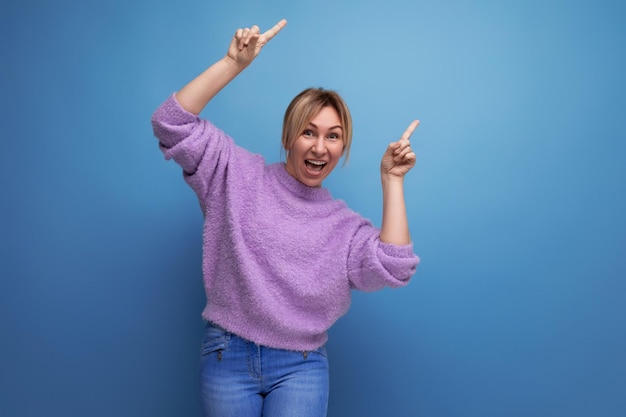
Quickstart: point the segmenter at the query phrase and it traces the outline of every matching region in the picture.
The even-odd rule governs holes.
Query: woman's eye
[[[313,131],[309,129],[305,129],[303,132],[304,137],[305,136],[308,136],[309,137],[314,135]]]
[[[340,138],[338,134],[336,133],[332,133],[328,135],[328,138],[331,140],[338,140]]]

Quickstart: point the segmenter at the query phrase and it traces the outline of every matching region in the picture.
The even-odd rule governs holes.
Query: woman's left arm
[[[383,156],[381,163],[381,177],[383,196],[383,216],[379,239],[383,242],[398,245],[406,245],[411,243],[404,196],[404,176],[415,164],[417,158],[410,145],[410,137],[420,122],[415,119],[409,126],[398,141],[389,144]]]

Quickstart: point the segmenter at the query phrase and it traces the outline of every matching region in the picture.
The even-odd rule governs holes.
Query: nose
[[[317,156],[321,156],[325,154],[326,153],[326,149],[324,137],[321,134],[317,139],[313,145],[312,150],[313,153]]]

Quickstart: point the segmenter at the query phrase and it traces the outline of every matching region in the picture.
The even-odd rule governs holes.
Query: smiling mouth
[[[324,167],[325,167],[327,163],[326,162],[310,160],[305,160],[305,164],[308,170],[312,171],[313,172],[321,172]]]

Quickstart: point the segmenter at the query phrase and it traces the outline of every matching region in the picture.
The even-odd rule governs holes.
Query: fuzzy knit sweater
[[[208,121],[184,110],[172,94],[153,114],[152,121],[154,132],[166,159],[173,159],[182,167],[184,178],[196,193],[204,216],[203,245],[203,271],[207,302],[202,317],[256,344],[291,350],[314,350],[326,342],[328,329],[349,307],[352,289],[371,291],[387,286],[398,287],[407,284],[419,261],[411,245],[399,246],[380,242],[378,229],[339,200],[334,199],[326,188],[309,188],[287,173],[284,163],[266,164],[263,158],[236,145],[232,139]]]

